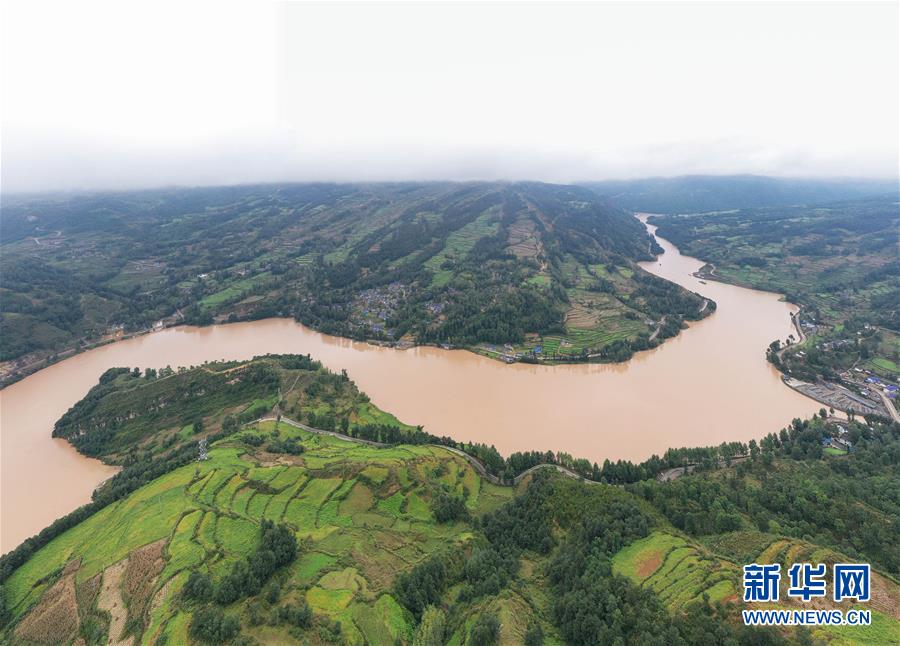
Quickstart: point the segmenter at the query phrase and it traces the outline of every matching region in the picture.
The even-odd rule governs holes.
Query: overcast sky
[[[564,181],[698,173],[750,173],[801,176],[898,176],[899,99],[898,3],[803,3],[453,4],[329,4],[205,1],[110,2],[7,0],[2,12],[2,191],[215,184],[291,180],[504,179]]]

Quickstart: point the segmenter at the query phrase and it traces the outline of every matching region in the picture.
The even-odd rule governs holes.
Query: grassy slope
[[[831,564],[854,561],[835,551],[802,541],[751,531],[735,532],[707,537],[705,546],[692,543],[676,533],[664,530],[658,530],[647,537],[636,541],[616,554],[613,561],[613,571],[655,591],[670,609],[676,610],[705,596],[711,601],[741,601],[741,565],[749,563],[781,563],[783,572],[795,562],[827,563],[830,571]],[[758,609],[836,609],[845,611],[851,607],[872,610],[872,625],[864,629],[844,627],[824,627],[813,630],[814,637],[836,643],[896,644],[900,639],[900,622],[895,618],[900,600],[900,588],[895,581],[876,572],[873,576],[872,602],[850,606],[822,600],[806,604],[788,599],[788,578],[784,575],[781,584],[781,604],[755,604]]]
[[[192,608],[179,601],[178,592],[191,570],[205,571],[217,579],[255,547],[261,518],[288,523],[303,545],[297,560],[276,576],[282,583],[281,603],[304,598],[322,622],[340,621],[343,637],[348,643],[409,641],[416,623],[390,594],[395,576],[440,551],[478,539],[478,530],[466,521],[437,525],[427,503],[439,486],[465,497],[467,507],[475,516],[497,507],[514,496],[514,489],[493,486],[479,478],[466,461],[444,449],[428,446],[373,447],[308,433],[283,424],[276,427],[281,437],[298,437],[307,449],[301,456],[274,455],[241,442],[246,433],[272,434],[277,424],[268,421],[214,444],[207,462],[187,465],[163,476],[62,535],[42,549],[4,584],[8,605],[19,620],[30,611],[69,564],[78,563],[74,581],[81,588],[143,546],[163,539],[165,563],[150,589],[153,598],[141,642],[149,644],[163,634],[173,643],[184,643]],[[739,593],[739,566],[747,562],[838,561],[837,553],[806,543],[751,531],[709,536],[702,545],[673,529],[645,503],[640,504],[657,518],[655,532],[621,550],[613,559],[613,570],[654,591],[674,613],[705,594],[712,600],[732,601]],[[518,643],[533,616],[543,624],[548,643],[559,641],[551,621],[553,600],[542,571],[548,558],[526,553],[517,582],[495,595],[464,604],[449,643],[464,643],[466,628],[482,610],[494,612],[502,619],[504,643]],[[900,589],[893,581],[877,575],[874,628],[866,631],[866,643],[892,643],[900,634],[900,624],[895,618]],[[251,626],[247,617],[252,599],[233,603],[225,612],[241,618],[243,633],[267,642],[287,639],[287,627],[276,625]],[[559,514],[577,516],[580,495],[631,496],[620,488],[571,484]],[[847,629],[821,630],[815,636],[837,643],[857,643],[860,633]],[[452,604],[456,590],[449,590],[444,601]],[[317,633],[307,634],[315,642]]]
[[[482,482],[466,462],[443,448],[410,445],[381,450],[280,425],[281,437],[299,437],[308,450],[298,458],[261,453],[250,454],[238,435],[214,446],[207,462],[189,465],[167,474],[52,541],[5,583],[8,604],[18,617],[25,613],[48,587],[46,581],[73,559],[81,561],[75,580],[80,584],[113,565],[141,546],[164,538],[166,564],[154,587],[161,591],[142,641],[150,644],[162,633],[179,644],[186,624],[175,598],[187,571],[197,569],[219,575],[254,548],[261,517],[290,524],[303,544],[302,553],[283,575],[283,598],[304,596],[315,612],[340,621],[348,640],[381,643],[411,636],[410,616],[390,597],[390,587],[397,573],[410,568],[428,555],[455,544],[464,544],[472,535],[472,528],[461,522],[438,526],[427,505],[435,487],[442,484],[459,495],[466,494],[467,505],[475,514],[487,511],[507,500],[514,491]],[[273,636],[273,627],[244,630],[261,638]],[[260,424],[258,432],[273,433],[275,422]],[[253,488],[253,483],[267,482],[268,493]],[[430,475],[441,465],[446,473],[436,479]],[[239,603],[228,612],[240,613]]]

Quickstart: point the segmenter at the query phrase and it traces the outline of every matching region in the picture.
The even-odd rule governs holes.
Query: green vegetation
[[[900,349],[900,268],[897,232],[900,221],[896,195],[822,204],[815,207],[785,206],[775,208],[745,209],[731,212],[650,218],[661,236],[674,242],[682,252],[710,262],[714,277],[726,281],[785,294],[788,300],[802,305],[800,319],[806,340],[778,357],[772,352],[770,356],[782,370],[800,379],[841,381],[858,391],[855,383],[867,370],[883,378],[900,379],[897,368]]]
[[[894,539],[900,524],[900,508],[896,495],[896,483],[900,481],[900,428],[895,424],[851,424],[846,437],[853,446],[853,452],[845,456],[831,456],[822,449],[822,438],[837,435],[836,427],[819,419],[808,421],[797,420],[788,428],[749,445],[750,460],[740,462],[729,472],[711,471],[667,483],[645,481],[629,486],[630,490],[660,509],[675,527],[697,537],[749,529],[801,538],[833,547],[854,558],[866,558],[893,575],[900,574],[900,544]],[[775,460],[781,456],[791,459],[787,461]]]
[[[184,613],[191,615],[189,633],[196,641],[216,641],[215,635],[231,634],[236,620],[244,634],[262,639],[270,631],[318,630],[341,622],[339,633],[352,642],[366,639],[375,644],[383,634],[409,639],[414,631],[409,616],[390,596],[394,576],[435,549],[468,545],[471,528],[459,523],[445,526],[404,511],[413,495],[427,501],[444,490],[422,475],[441,467],[477,479],[466,461],[442,448],[414,446],[386,449],[367,447],[273,422],[254,425],[211,446],[208,461],[179,467],[50,542],[4,583],[8,605],[18,622],[69,562],[78,561],[74,576],[78,584],[100,573],[110,577],[110,568],[150,542],[165,541],[164,564],[152,592],[165,589],[163,602],[152,628],[149,616],[142,619],[139,633],[147,644],[166,634],[173,640]],[[268,464],[272,454],[242,441],[254,435],[297,439],[307,450],[290,465]],[[273,524],[261,517],[282,494],[290,495],[289,502]],[[264,501],[253,514],[236,502],[242,491],[252,491],[252,501]],[[201,539],[207,515],[215,520],[212,539]],[[267,579],[281,589],[277,601],[269,602]],[[369,503],[359,503],[350,493],[365,487]],[[359,480],[365,470],[371,475],[376,468],[380,477]],[[291,545],[299,545],[296,560],[291,564]],[[306,458],[317,458],[316,467],[308,466]],[[271,559],[266,553],[286,555]],[[236,494],[218,495],[230,489]]]
[[[589,187],[622,207],[641,212],[666,214],[685,213],[697,213],[766,207],[779,207],[806,204],[816,204],[888,194],[897,190],[896,182],[873,180],[797,179],[747,175],[739,176],[698,176],[664,177],[629,180],[618,180],[590,183]]]
[[[534,335],[572,336],[572,347],[558,359],[620,360],[649,345],[654,326],[644,323],[670,313],[682,319],[698,318],[701,299],[638,268],[635,261],[650,259],[651,240],[636,219],[581,187],[539,184],[431,183],[378,185],[278,185],[93,194],[70,197],[7,197],[0,212],[3,224],[0,329],[0,360],[11,361],[7,382],[54,359],[61,352],[75,351],[106,338],[184,322],[198,324],[288,315],[319,330],[348,337],[393,342],[444,343],[473,347],[480,343],[514,344],[516,353],[527,355],[541,343]]]
[[[104,643],[131,635],[141,644],[221,643],[476,644],[509,643],[780,643],[810,636],[790,629],[747,629],[737,620],[740,564],[869,561],[874,565],[873,628],[817,629],[811,636],[823,643],[894,643],[900,635],[900,560],[896,484],[900,479],[900,424],[845,422],[845,433],[825,417],[800,422],[756,442],[676,450],[638,465],[624,462],[599,466],[561,454],[519,453],[505,459],[490,449],[432,437],[413,427],[381,426],[348,421],[362,407],[375,419],[386,419],[344,375],[332,374],[307,357],[267,356],[241,365],[211,364],[161,378],[117,370],[68,413],[65,428],[79,427],[89,436],[100,423],[111,430],[98,452],[129,465],[87,506],[0,559],[0,643]],[[347,433],[393,440],[380,446],[302,428],[282,417],[240,424],[236,419],[268,397],[250,385],[271,382],[281,394],[278,405],[327,420],[348,419]],[[123,414],[143,399],[142,388],[165,400],[164,382],[177,389],[228,370],[231,379],[259,372],[261,381],[218,385],[202,395],[172,400],[161,417]],[[513,487],[485,481],[468,459],[439,444],[444,441],[479,456],[494,473],[515,474],[543,461],[566,465],[599,481],[584,482],[541,468]],[[196,461],[196,434],[180,445],[183,417],[202,414],[200,435],[209,442],[208,460]],[[667,467],[693,463],[694,472],[663,484],[654,477]],[[837,457],[822,449],[826,438],[839,435],[854,448]],[[134,425],[108,424],[119,416]],[[300,451],[272,451],[283,446],[302,447]]]

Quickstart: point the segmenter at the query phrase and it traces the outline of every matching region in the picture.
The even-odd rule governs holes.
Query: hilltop
[[[900,554],[895,531],[900,514],[887,483],[898,482],[900,427],[846,423],[844,438],[855,450],[842,456],[822,449],[822,438],[839,433],[832,420],[795,421],[789,428],[747,445],[685,450],[647,464],[592,467],[600,482],[586,482],[549,469],[530,470],[522,479],[507,479],[490,450],[432,437],[375,408],[344,375],[330,373],[308,357],[270,355],[244,364],[211,364],[171,373],[113,370],[57,424],[57,434],[72,438],[80,449],[124,465],[123,471],[98,491],[93,502],[1,559],[3,643],[218,643],[278,643],[291,639],[313,643],[427,644],[556,643],[696,643],[707,640],[767,643],[810,637],[804,632],[745,629],[735,621],[742,563],[871,560],[874,570],[873,627],[817,629],[811,637],[834,643],[894,644],[900,635]],[[649,473],[693,459],[694,472],[662,483]],[[197,461],[197,439],[208,442],[207,460]],[[279,416],[282,411],[327,428],[319,429]],[[509,457],[510,474],[527,471],[524,464]],[[617,476],[626,486],[606,484]]]
[[[651,259],[654,244],[639,221],[585,188],[532,183],[435,183],[425,184],[274,185],[19,198],[3,201],[2,359],[8,379],[39,366],[53,355],[160,326],[182,323],[204,324],[287,315],[325,333],[386,343],[437,343],[468,347],[495,357],[622,360],[677,333],[682,322],[710,313],[702,298],[642,270],[636,262]]]

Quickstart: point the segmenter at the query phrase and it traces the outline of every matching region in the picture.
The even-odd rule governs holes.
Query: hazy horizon
[[[27,198],[58,195],[65,196],[131,192],[251,187],[256,186],[300,185],[309,184],[359,185],[423,184],[438,184],[445,183],[456,184],[475,183],[496,184],[537,183],[556,185],[589,186],[596,184],[661,181],[689,179],[744,179],[748,178],[803,183],[869,185],[891,184],[891,189],[900,190],[900,177],[874,176],[863,177],[843,176],[781,176],[740,173],[736,174],[706,174],[641,176],[622,178],[606,178],[567,182],[509,178],[477,179],[457,179],[435,178],[385,180],[283,180],[216,183],[179,184],[175,183],[141,186],[113,187],[89,187],[55,188],[40,190],[14,190],[0,189],[0,196]]]
[[[3,6],[2,119],[2,193],[7,194],[301,182],[452,181],[539,181],[565,183],[703,175],[752,175],[793,179],[898,179],[900,89],[897,3],[819,3],[755,4],[709,3],[550,4],[206,3],[59,3],[49,16],[45,6],[13,0]]]

